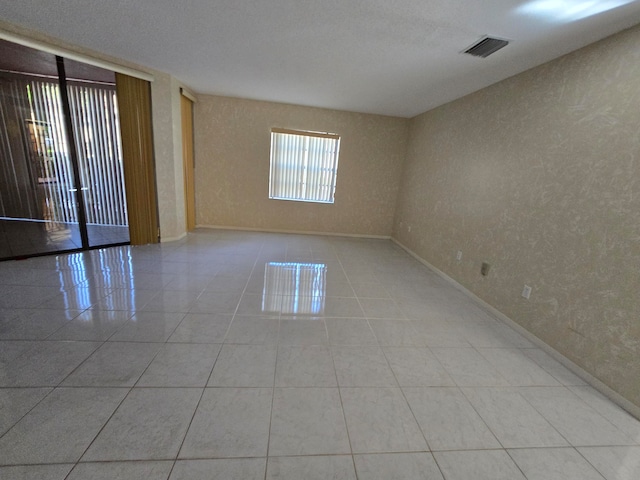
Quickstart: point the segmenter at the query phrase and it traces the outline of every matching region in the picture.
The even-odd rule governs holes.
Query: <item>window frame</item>
[[[269,199],[311,203],[334,204],[338,167],[341,135],[333,133],[287,129],[283,128],[271,128],[269,184]],[[286,142],[278,135],[285,135],[302,137],[303,145],[295,145],[291,138]],[[293,149],[284,160],[281,150],[285,144],[287,149]],[[315,138],[331,140],[331,142],[318,142],[311,148],[309,147]],[[315,156],[311,155],[312,150],[320,154]],[[288,174],[282,174],[285,169],[289,170]]]

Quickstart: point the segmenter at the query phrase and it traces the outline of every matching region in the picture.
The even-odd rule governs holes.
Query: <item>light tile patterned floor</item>
[[[0,216],[0,259],[14,258],[51,252],[74,250],[82,248],[82,242],[78,223],[69,223],[44,220],[15,219]],[[87,233],[90,246],[108,245],[129,242],[129,230],[127,226],[87,224]]]
[[[328,237],[201,230],[178,242],[144,247],[123,247],[77,254],[0,263],[0,477],[4,479],[206,479],[515,480],[638,480],[640,476],[640,424],[527,340],[492,317],[389,241]]]

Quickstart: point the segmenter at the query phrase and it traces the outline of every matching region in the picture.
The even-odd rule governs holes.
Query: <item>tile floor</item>
[[[52,252],[79,249],[83,247],[78,224],[50,221],[15,219],[0,217],[0,259],[5,259]],[[89,244],[95,246],[129,242],[129,232],[127,226],[88,224],[87,229]]]
[[[516,332],[503,325],[389,241],[208,230],[195,232],[180,242],[141,247],[126,247],[0,264],[0,479],[17,479],[259,479],[636,480],[640,477],[640,424]]]

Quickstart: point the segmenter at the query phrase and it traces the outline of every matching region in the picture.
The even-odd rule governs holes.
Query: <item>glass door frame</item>
[[[75,199],[76,210],[78,217],[78,225],[80,233],[82,245],[81,250],[88,250],[90,247],[88,236],[86,207],[82,190],[83,186],[80,176],[80,170],[76,143],[73,128],[67,84],[67,81],[63,57],[56,55],[56,59],[61,100],[63,112],[63,119],[68,150],[73,172],[73,191]]]
[[[72,112],[72,102],[69,82],[76,83],[75,77],[68,81],[65,65],[65,56],[51,54],[55,61],[55,70],[51,61],[49,71],[46,75],[56,79],[59,93],[58,102],[61,114],[59,118],[60,134],[66,145],[66,154],[71,176],[67,176],[65,188],[69,190],[69,206],[73,206],[77,221],[69,224],[70,228],[75,231],[75,235],[79,235],[80,242],[76,241],[75,245],[56,245],[57,249],[48,249],[36,247],[31,252],[28,248],[23,252],[14,251],[10,248],[7,252],[8,256],[1,257],[0,261],[83,251],[108,247],[127,245],[131,244],[129,233],[121,237],[127,241],[122,241],[118,238],[93,238],[88,227],[89,215],[95,216],[92,210],[88,210],[90,198],[85,198],[85,191],[93,185],[83,185],[87,166],[81,159],[84,153],[77,148],[84,145],[83,134],[77,131],[78,126],[73,124],[75,119]],[[130,226],[126,220],[127,214],[127,201],[123,195],[122,200],[116,208],[122,209],[124,214],[123,234],[126,227],[128,233]],[[37,53],[48,53],[36,48],[30,47],[2,39],[0,41],[33,51],[37,57]],[[70,67],[75,73],[77,69],[76,63],[83,64],[80,60],[70,59],[72,63]],[[117,132],[118,139],[116,140],[119,146],[120,127],[116,116],[116,129],[108,130]],[[123,158],[121,153],[111,159],[122,166]],[[102,136],[102,132],[94,130],[89,126],[90,135]],[[86,64],[94,68],[101,68],[106,72],[114,71],[101,67],[97,67]],[[7,73],[19,73],[13,69],[6,69]],[[116,178],[108,178],[112,181],[105,184],[111,185]],[[24,75],[30,75],[29,70],[25,70]],[[13,219],[12,215],[8,214],[7,220]],[[112,114],[118,115],[117,111],[110,110]],[[81,247],[72,248],[63,247],[75,247],[79,242]],[[20,221],[20,217],[15,217],[15,221]],[[124,183],[122,183],[122,191],[124,191]],[[124,176],[119,181],[124,182]],[[112,226],[121,225],[117,223]]]

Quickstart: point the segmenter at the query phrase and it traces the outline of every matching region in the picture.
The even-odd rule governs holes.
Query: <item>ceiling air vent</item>
[[[494,53],[500,49],[504,47],[509,43],[507,40],[486,36],[471,46],[463,52],[471,55],[480,57],[485,58]]]

